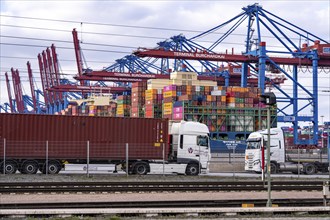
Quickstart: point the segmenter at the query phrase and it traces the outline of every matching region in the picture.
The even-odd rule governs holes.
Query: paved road
[[[280,174],[272,174],[271,177],[274,178],[293,178],[314,179],[316,178],[321,179],[330,180],[329,174],[325,174],[307,175],[301,174],[301,175],[289,173],[282,173]],[[252,173],[244,172],[216,172],[218,173],[201,174],[204,176],[209,176],[230,177],[239,177],[250,178],[248,177],[255,178],[261,178],[261,174]],[[114,170],[115,169],[113,165],[90,165],[89,168],[89,174],[112,174]],[[87,174],[86,167],[87,169],[86,165],[70,165],[66,167],[66,170],[60,172],[60,174]],[[117,175],[119,174],[126,175],[126,173],[122,171],[118,171]],[[164,173],[167,174],[167,175],[172,173]],[[152,175],[154,174],[150,174],[148,175]]]

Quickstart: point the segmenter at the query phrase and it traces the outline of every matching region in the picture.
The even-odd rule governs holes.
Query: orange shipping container
[[[165,92],[164,92],[163,96],[164,94],[164,98],[175,97],[176,95],[176,91],[167,91]]]

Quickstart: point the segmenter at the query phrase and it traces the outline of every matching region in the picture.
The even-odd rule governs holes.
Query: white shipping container
[[[226,91],[224,90],[213,90],[212,92],[211,90],[211,95],[216,96],[222,96],[226,95]]]

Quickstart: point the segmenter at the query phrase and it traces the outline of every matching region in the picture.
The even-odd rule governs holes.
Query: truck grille
[[[248,155],[248,168],[251,169],[253,168],[253,155]]]

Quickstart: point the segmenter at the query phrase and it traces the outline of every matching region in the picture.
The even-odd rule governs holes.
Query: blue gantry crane
[[[223,31],[219,38],[215,39],[213,43],[207,46],[200,47],[203,51],[190,51],[185,48],[159,47],[152,49],[141,48],[133,54],[143,57],[167,58],[185,60],[195,60],[209,62],[233,62],[242,64],[241,87],[248,87],[248,68],[255,70],[257,74],[258,84],[262,94],[265,92],[265,87],[266,83],[270,83],[277,91],[277,101],[284,104],[284,107],[279,105],[278,112],[282,116],[278,116],[278,122],[292,122],[294,129],[294,138],[295,144],[302,145],[317,145],[318,129],[318,70],[321,68],[330,68],[330,44],[325,40],[295,25],[264,9],[258,4],[254,4],[243,8],[242,12],[233,18],[209,30],[190,38],[187,42],[191,42],[200,40],[219,30]],[[226,53],[215,52],[223,45],[224,41],[234,35],[237,30],[246,31],[245,39],[240,41],[245,43],[242,54]],[[272,80],[266,76],[266,69],[282,74],[293,83],[292,95],[285,91]],[[298,123],[302,121],[312,123],[315,135],[309,140],[298,140]],[[298,74],[300,68],[312,67],[312,90],[305,87],[301,81]],[[271,43],[277,46],[278,50],[273,50],[266,48],[266,40],[269,39],[269,34],[272,38]],[[308,107],[312,108],[311,114],[307,116],[302,115],[302,111]],[[283,66],[290,66],[292,70],[292,76]],[[302,44],[302,42],[313,42],[315,45]],[[239,35],[235,35],[235,42],[236,41]],[[298,95],[298,89],[302,94]]]

